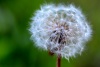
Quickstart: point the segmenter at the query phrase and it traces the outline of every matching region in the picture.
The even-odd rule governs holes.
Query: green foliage
[[[86,49],[85,50],[82,54],[81,56],[77,56],[76,58],[71,58],[68,63],[68,61],[64,59],[62,61],[62,67],[100,67],[100,37],[99,39],[100,32],[99,27],[100,29],[100,18],[99,20],[100,12],[100,8],[99,6],[100,0],[0,0],[0,67],[55,67],[56,65],[56,59],[55,55],[54,57],[49,56],[47,52],[36,48],[34,45],[34,44],[30,39],[30,33],[28,30],[28,29],[30,25],[30,19],[32,15],[33,17],[35,10],[36,10],[40,8],[40,4],[41,5],[45,3],[62,3],[66,4],[70,3],[75,4],[75,5],[80,7],[85,14],[87,18],[92,26],[93,30],[93,36],[91,41],[86,45]]]

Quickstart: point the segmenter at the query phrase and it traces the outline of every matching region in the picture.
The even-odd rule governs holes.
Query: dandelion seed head
[[[30,29],[29,29],[31,33],[32,34],[31,39],[35,41],[37,47],[41,48],[45,50],[49,50],[54,53],[58,55],[59,54],[61,54],[61,56],[66,58],[67,60],[70,57],[77,55],[75,54],[79,54],[83,51],[84,47],[84,43],[88,41],[90,39],[91,33],[92,32],[90,27],[88,23],[85,18],[86,17],[82,14],[81,10],[72,5],[65,6],[63,5],[57,5],[57,6],[53,4],[51,4],[47,5],[41,6],[41,9],[36,11],[35,16],[32,17],[32,21]]]

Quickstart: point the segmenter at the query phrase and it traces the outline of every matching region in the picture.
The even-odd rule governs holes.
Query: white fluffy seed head
[[[41,9],[36,11],[35,16],[32,17],[32,21],[30,29],[29,29],[32,34],[31,39],[35,41],[37,47],[41,48],[45,50],[49,50],[54,53],[58,55],[59,54],[61,54],[61,56],[66,58],[67,59],[72,56],[75,56],[75,54],[79,54],[83,51],[84,45],[84,43],[90,39],[91,33],[91,29],[89,25],[81,11],[79,9],[72,5],[65,6],[60,4],[60,5],[48,4],[50,5],[47,5],[41,6]]]

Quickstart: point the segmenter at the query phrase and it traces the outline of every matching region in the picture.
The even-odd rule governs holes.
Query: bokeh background
[[[64,67],[100,67],[100,0],[0,0],[0,67],[56,67],[56,56],[52,56],[52,57],[48,55],[48,52],[44,51],[41,50],[35,47],[31,39],[30,41],[30,36],[31,36],[29,31],[28,30],[30,26],[30,19],[34,14],[35,11],[41,7],[39,6],[45,3],[53,3],[57,4],[58,3],[62,3],[66,4],[66,5],[71,3],[77,6],[78,7],[80,7],[87,18],[87,19],[90,23],[92,27],[93,31],[93,35],[91,39],[86,45],[84,52],[83,51],[82,55],[77,55],[76,58],[70,58],[70,60],[69,61],[63,58],[62,57],[62,61],[61,66]]]

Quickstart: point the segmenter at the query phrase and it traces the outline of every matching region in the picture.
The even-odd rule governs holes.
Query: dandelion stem
[[[57,60],[57,67],[61,67],[61,57],[62,56],[58,55]]]

